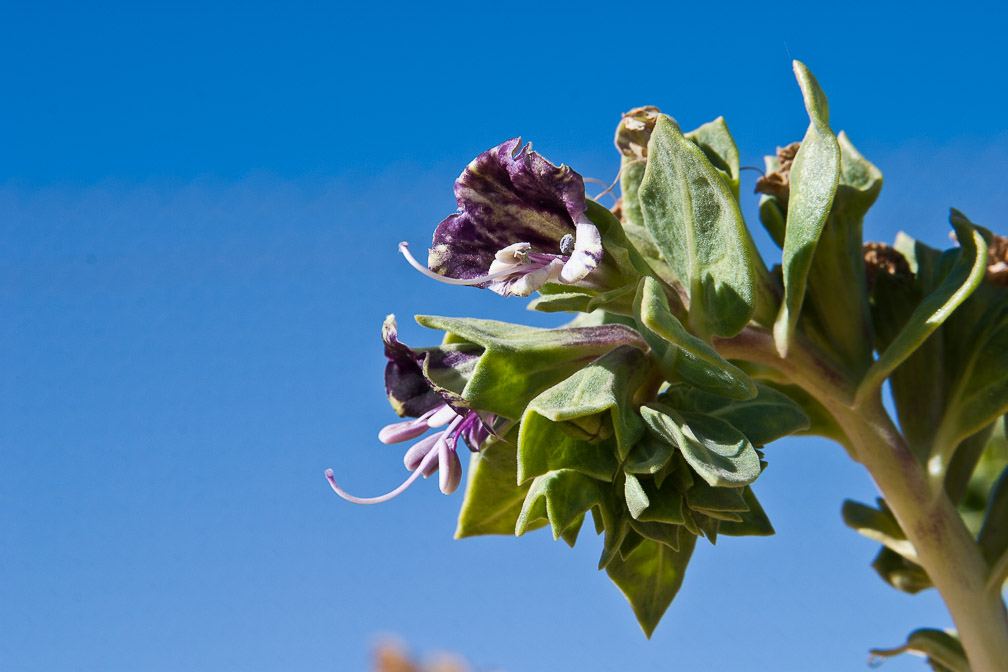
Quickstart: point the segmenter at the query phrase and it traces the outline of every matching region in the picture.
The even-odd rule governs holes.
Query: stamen
[[[439,427],[451,422],[459,416],[457,412],[446,404],[444,404],[436,409],[432,416],[426,421],[429,428]]]
[[[407,489],[421,474],[430,463],[438,458],[438,450],[431,450],[424,459],[416,470],[399,486],[390,492],[380,496],[367,498],[363,498],[352,495],[343,490],[336,482],[334,477],[334,473],[331,468],[325,470],[325,475],[335,493],[344,499],[353,503],[365,505],[381,503],[389,500],[397,496]]]
[[[560,247],[561,254],[569,256],[574,251],[575,239],[574,235],[567,233],[561,238]]]
[[[457,415],[450,425],[444,430],[442,434],[445,438],[446,442],[451,438],[451,446],[454,451],[457,444],[460,426],[464,424],[464,423],[471,413],[471,412],[464,415]]]
[[[426,412],[417,418],[391,424],[384,427],[379,431],[378,438],[381,443],[388,444],[398,443],[418,437],[425,433],[431,426],[428,422],[436,413],[441,407],[436,407]]]
[[[447,284],[469,286],[477,285],[492,281],[502,277],[505,277],[514,273],[514,269],[508,269],[476,278],[466,279],[454,278],[436,273],[419,263],[408,250],[408,243],[404,241],[399,244],[398,248],[410,265],[423,274],[431,278]]]

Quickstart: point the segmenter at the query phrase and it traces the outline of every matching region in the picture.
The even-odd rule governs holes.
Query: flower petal
[[[424,459],[434,447],[440,437],[439,433],[433,434],[419,441],[409,448],[403,457],[404,465],[408,470],[412,471],[418,468],[422,463]],[[426,477],[431,474],[425,474]],[[436,465],[436,461],[432,464]]]
[[[392,407],[398,415],[417,417],[445,402],[432,387],[423,373],[420,364],[421,356],[398,340],[394,315],[388,315],[383,325],[382,336],[385,347],[385,354],[388,360],[385,371],[385,384],[387,396]]]
[[[576,234],[575,222],[595,228],[585,217],[586,205],[584,186],[581,176],[567,166],[557,167],[525,145],[519,150],[520,138],[514,138],[479,155],[465,170],[455,183],[455,193],[459,212],[443,220],[435,230],[427,266],[434,272],[454,278],[471,279],[486,275],[498,252],[520,243],[527,243],[532,251],[549,254],[561,254],[560,242],[566,234]],[[496,292],[507,286],[491,282]],[[590,236],[585,236],[584,249],[588,249]]]
[[[453,493],[458,487],[460,483],[462,469],[460,459],[456,451],[446,446],[442,449],[439,444],[439,486],[442,493],[448,495]]]
[[[595,225],[587,221],[581,221],[576,224],[576,230],[574,248],[570,258],[564,265],[559,277],[564,283],[573,284],[583,279],[598,266],[602,259],[603,249],[601,235]]]

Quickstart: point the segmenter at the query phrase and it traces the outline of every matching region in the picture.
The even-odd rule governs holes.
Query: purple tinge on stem
[[[581,281],[600,264],[603,252],[601,234],[587,217],[584,183],[580,175],[565,165],[558,167],[531,150],[531,143],[521,147],[521,138],[514,138],[481,154],[471,162],[456,181],[454,191],[459,211],[441,222],[435,230],[426,268],[410,254],[406,243],[401,243],[399,249],[411,264],[423,273],[447,283],[480,286],[503,295],[527,296],[549,282],[571,284]]]

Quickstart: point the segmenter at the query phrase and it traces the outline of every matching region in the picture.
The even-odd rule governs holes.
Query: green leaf
[[[517,465],[515,440],[517,436],[517,426],[508,434],[511,442],[492,438],[485,442],[480,451],[471,455],[464,497],[455,533],[455,538],[492,534],[512,535],[530,485],[517,485]]]
[[[680,535],[684,529],[682,525],[676,524],[670,524],[663,522],[651,522],[636,520],[631,520],[630,523],[631,530],[635,532],[644,539],[650,540],[664,545],[673,551],[678,551]]]
[[[937,672],[970,672],[970,667],[965,652],[957,634],[934,629],[924,628],[913,631],[908,637],[906,644],[892,649],[871,649],[872,657],[890,657],[904,653],[917,653],[927,658],[927,662]]]
[[[950,382],[946,412],[936,432],[935,449],[939,450],[943,446],[955,446],[966,437],[974,433],[1008,411],[1008,345],[1008,289],[984,285],[960,308],[964,311],[970,310],[973,314],[960,321],[957,310],[945,327],[947,360],[957,361],[956,378]]]
[[[863,241],[863,219],[880,192],[882,184],[882,173],[858,152],[842,131],[837,138],[840,154],[840,170],[838,184],[827,221],[823,227],[815,247],[815,252],[807,277],[809,299],[805,305],[815,308],[815,316],[827,345],[848,368],[857,374],[863,373],[872,363],[871,318],[867,297]]]
[[[513,419],[519,418],[532,398],[573,374],[590,362],[621,344],[632,345],[641,350],[646,349],[646,343],[635,331],[620,325],[607,325],[599,327],[543,329],[490,320],[428,316],[419,315],[415,319],[423,326],[448,332],[446,343],[471,343],[484,347],[484,352],[461,393],[472,407]]]
[[[945,366],[934,366],[934,362],[943,361],[943,329],[938,329],[892,373],[889,379],[900,427],[908,445],[922,463],[926,460],[943,413],[946,395]],[[914,276],[897,275],[881,272],[876,275],[872,297],[876,348],[882,353],[900,333],[916,306],[941,283],[942,277],[937,275],[940,252],[918,242],[901,232],[896,239],[894,248],[906,258]]]
[[[883,546],[871,565],[881,577],[892,587],[903,592],[914,594],[934,586],[924,569],[914,562],[887,547]]]
[[[606,481],[611,480],[619,465],[615,438],[611,434],[603,439],[593,440],[586,439],[583,434],[573,435],[574,427],[564,425],[530,410],[523,419],[518,442],[518,457],[517,482],[524,483],[535,477],[557,470],[567,469],[574,470],[596,479]]]
[[[682,585],[684,574],[695,545],[696,537],[691,534],[681,534],[679,540],[680,550],[672,551],[667,545],[646,539],[627,559],[615,558],[606,567],[607,573],[630,603],[646,636],[650,638],[655,628]]]
[[[785,298],[774,326],[774,337],[777,350],[782,357],[786,356],[804,298],[807,278],[817,244],[831,207],[839,181],[841,157],[839,144],[829,125],[829,111],[826,97],[812,73],[802,63],[794,61],[794,70],[803,95],[810,123],[790,171],[790,188],[782,262]]]
[[[592,273],[593,282],[609,288],[616,288],[636,283],[641,276],[651,274],[652,267],[649,261],[645,260],[627,237],[622,224],[612,211],[591,199],[586,199],[586,215],[597,228],[602,236],[604,251],[602,263]]]
[[[728,337],[737,334],[751,319],[755,310],[755,273],[744,222],[736,200],[728,185],[697,145],[685,138],[674,121],[661,114],[649,141],[647,168],[638,192],[644,221],[664,259],[684,286],[690,299],[690,323],[693,330],[705,337],[712,334]]]
[[[866,373],[856,392],[856,404],[878,391],[884,380],[926,340],[978,286],[984,277],[987,261],[987,246],[980,233],[962,214],[952,210],[951,222],[962,246],[954,266],[938,287],[918,305],[901,330]]]
[[[643,474],[654,475],[663,469],[672,457],[674,449],[673,445],[659,439],[650,433],[646,433],[641,439],[631,450],[623,466],[624,471],[631,474]]]
[[[601,293],[590,293],[575,291],[550,292],[543,294],[529,302],[527,309],[543,312],[580,312],[589,313],[601,309],[624,314],[631,315],[633,308],[633,302],[637,287],[637,282]],[[562,287],[557,285],[546,285],[543,289],[550,287]]]
[[[634,542],[632,538],[629,545],[624,545],[631,533],[630,526],[630,519],[625,510],[611,503],[604,503],[591,509],[597,530],[602,529],[605,533],[602,552],[598,565],[599,570],[605,569],[614,560],[619,558],[621,554],[629,552]]]
[[[746,486],[743,491],[743,497],[749,511],[739,513],[742,520],[737,522],[731,521],[722,521],[719,528],[721,534],[729,536],[768,536],[773,535],[775,531],[769,519],[750,486]]]
[[[799,386],[786,384],[762,377],[759,384],[767,386],[783,394],[800,406],[810,421],[809,428],[795,432],[798,436],[809,435],[822,436],[833,440],[846,447],[847,438],[829,411],[818,401]],[[751,366],[747,366],[749,374],[754,376],[758,375]]]
[[[744,435],[725,421],[715,417],[691,413],[680,414],[669,407],[652,402],[641,407],[641,415],[652,431],[663,439],[678,446],[683,456],[692,468],[710,485],[729,487],[746,485],[756,480],[761,471],[759,457],[752,445]]]
[[[636,521],[645,522],[657,522],[675,525],[681,525],[685,522],[682,514],[683,498],[682,492],[669,482],[659,488],[652,479],[641,479],[640,484],[649,502],[648,507],[635,516]]]
[[[911,561],[916,561],[916,551],[912,544],[908,541],[905,534],[883,500],[879,499],[879,510],[851,500],[846,500],[842,507],[842,515],[845,523],[864,536],[880,543]]]
[[[514,534],[520,536],[537,524],[547,519],[552,529],[554,540],[558,539],[573,526],[583,520],[583,514],[600,503],[600,486],[599,481],[570,470],[559,470],[542,475],[532,481],[514,528]]]
[[[701,126],[693,131],[685,134],[686,138],[692,141],[699,147],[710,162],[720,173],[730,188],[736,200],[739,200],[739,190],[740,174],[738,149],[723,117],[718,118]]]
[[[646,259],[655,272],[667,282],[674,282],[678,280],[670,267],[663,257],[654,239],[645,224],[639,200],[639,189],[646,170],[646,159],[642,158],[624,156],[621,161],[620,185],[622,195],[623,229],[627,237],[633,245]]]
[[[684,385],[674,385],[663,391],[659,398],[660,402],[680,411],[689,411],[701,413],[724,420],[740,431],[755,445],[765,445],[777,439],[808,428],[810,424],[809,418],[798,404],[782,393],[761,383],[756,383],[757,396],[748,400],[731,399]]]
[[[759,201],[759,208],[758,215],[761,222],[773,241],[779,248],[783,248],[786,232],[786,213],[784,213],[776,197],[767,195],[762,195]]]
[[[637,518],[650,505],[650,501],[645,492],[639,480],[632,473],[625,473],[625,483],[624,487],[625,497],[628,509],[633,518]]]
[[[998,587],[1008,581],[1008,466],[1006,466],[992,487],[990,492],[982,526],[978,538],[980,548],[991,569],[991,574],[987,585]]]
[[[647,374],[648,358],[639,350],[629,346],[619,346],[586,366],[563,381],[544,391],[529,403],[522,420],[518,443],[518,475],[519,483],[557,469],[572,469],[601,480],[611,480],[617,466],[644,432],[644,427],[632,406],[632,396]],[[615,442],[608,437],[615,433]]]
[[[626,560],[645,540],[643,536],[629,527],[619,549],[619,556],[622,560]]]
[[[667,297],[658,282],[652,278],[645,277],[640,284],[635,302],[635,307],[644,337],[654,352],[658,367],[666,378],[673,381],[681,379],[703,390],[735,399],[749,399],[756,395],[755,384],[743,371],[723,358],[707,343],[689,333],[671,312]]]
[[[713,487],[699,480],[691,489],[686,492],[686,502],[692,511],[723,520],[741,522],[741,514],[749,510],[748,505],[743,494],[743,488],[731,487]]]

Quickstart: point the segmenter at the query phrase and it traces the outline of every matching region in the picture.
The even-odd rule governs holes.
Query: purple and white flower
[[[426,478],[438,472],[440,490],[445,494],[454,493],[461,481],[461,461],[457,453],[460,438],[474,453],[490,435],[494,417],[469,408],[459,395],[433,383],[425,372],[432,366],[464,369],[480,356],[478,352],[462,350],[440,351],[417,351],[398,341],[395,317],[389,314],[383,326],[383,340],[388,361],[385,372],[386,393],[392,406],[400,416],[411,416],[411,419],[387,425],[378,434],[379,441],[386,444],[400,443],[419,438],[432,429],[438,430],[414,443],[404,454],[404,464],[412,473],[401,485],[386,494],[375,497],[363,498],[349,494],[337,484],[332,468],[324,471],[334,491],[345,500],[360,504],[372,504],[387,501],[402,493],[421,475]]]
[[[588,218],[584,182],[580,175],[565,165],[557,167],[531,149],[531,144],[521,145],[521,138],[514,138],[481,154],[471,162],[456,181],[454,191],[459,211],[440,222],[435,230],[426,268],[411,255],[405,242],[398,247],[410,263],[420,271],[442,282],[483,287],[502,295],[527,296],[547,283],[575,284],[584,280],[602,261],[603,250],[601,234]]]

